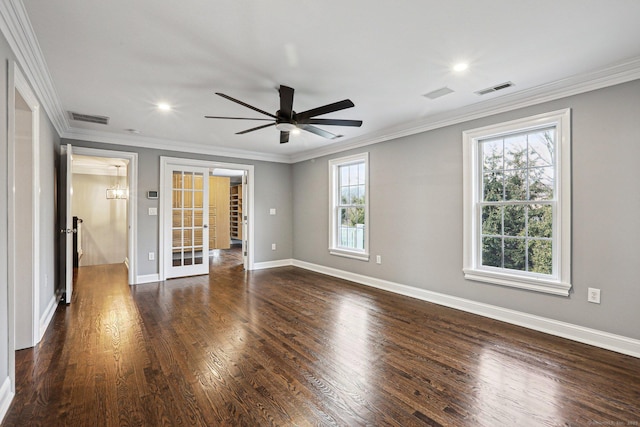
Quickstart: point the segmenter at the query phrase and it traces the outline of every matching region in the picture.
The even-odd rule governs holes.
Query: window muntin
[[[330,171],[331,206],[330,211],[330,245],[329,249],[332,254],[368,260],[368,153],[361,154],[329,161]]]
[[[570,208],[570,110],[567,109],[463,132],[464,158],[464,261],[463,270],[467,279],[568,296],[570,285]]]
[[[553,220],[556,203],[554,196],[555,178],[555,162],[556,128],[552,126],[547,128],[478,141],[481,165],[479,169],[482,179],[480,189],[482,196],[478,204],[480,209],[480,237],[482,249],[480,253],[480,264],[484,267],[493,267],[548,275],[552,275]]]

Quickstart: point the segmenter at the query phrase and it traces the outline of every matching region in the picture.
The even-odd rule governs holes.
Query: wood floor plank
[[[77,270],[76,290],[71,306],[60,305],[41,343],[34,348],[16,352],[16,397],[1,426],[360,426],[529,426],[640,425],[640,359],[634,358],[467,313],[291,267],[244,272],[238,249],[218,252],[211,260],[211,274],[128,287],[124,265],[83,267]]]

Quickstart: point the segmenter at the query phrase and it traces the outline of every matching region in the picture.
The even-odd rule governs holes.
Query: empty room
[[[0,0],[0,56],[2,63],[0,98],[0,426],[579,426],[640,425],[640,283],[635,272],[640,228],[639,168],[640,150],[640,2],[634,0],[488,1],[325,2],[193,1],[184,2]]]

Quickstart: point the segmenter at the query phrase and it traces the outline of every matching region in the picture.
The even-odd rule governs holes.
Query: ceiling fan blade
[[[249,129],[244,131],[238,132],[236,133],[237,135],[242,134],[244,134],[261,129],[275,125],[275,122],[269,124],[263,125]]]
[[[272,119],[253,118],[237,117],[233,117],[213,116],[203,116],[206,118],[223,119],[242,120],[249,120],[268,121],[272,121]]]
[[[340,137],[343,135],[336,135],[334,134],[313,126],[305,124],[299,124],[298,126],[299,128],[304,130],[310,132],[328,139],[335,139]]]
[[[280,134],[280,144],[287,143],[289,140],[289,136],[290,132],[286,131],[281,131]]]
[[[310,118],[308,119],[298,120],[298,124],[305,124],[326,125],[345,126],[360,127],[364,123],[360,120],[331,119],[324,119]]]
[[[319,107],[296,114],[296,118],[298,121],[325,114],[353,107],[355,106],[351,100],[347,99]]]
[[[293,105],[294,89],[290,87],[281,85],[279,89],[280,99],[280,111],[281,115],[290,120],[293,112]]]
[[[216,95],[218,95],[233,102],[237,103],[248,108],[274,118],[278,118],[276,116],[263,110],[257,108],[234,98],[229,96],[222,93],[216,92]]]

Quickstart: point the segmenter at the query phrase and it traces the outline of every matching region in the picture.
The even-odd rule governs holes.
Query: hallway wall
[[[80,237],[83,254],[79,261],[80,266],[121,263],[125,260],[127,253],[127,200],[106,199],[106,189],[115,184],[116,177],[104,175],[82,174],[73,174],[73,185],[74,193],[72,201],[72,214],[83,220],[82,231]],[[123,176],[119,178],[121,186],[126,186],[126,177]]]

